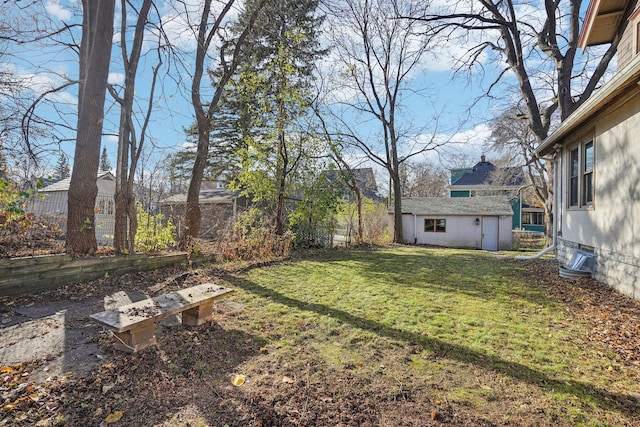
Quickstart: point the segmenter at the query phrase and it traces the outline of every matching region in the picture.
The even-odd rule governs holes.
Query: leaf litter
[[[392,390],[384,374],[384,367],[358,361],[339,367],[327,366],[311,348],[300,348],[294,359],[284,364],[275,364],[267,356],[277,357],[278,349],[274,349],[261,337],[236,327],[234,310],[217,306],[216,315],[218,322],[198,327],[173,328],[167,333],[159,333],[158,346],[134,355],[121,354],[111,350],[108,341],[100,344],[108,355],[96,371],[83,378],[66,375],[51,377],[39,382],[31,379],[31,373],[49,362],[44,360],[0,366],[0,426],[110,425],[125,426],[157,425],[302,426],[452,425],[459,426],[529,425],[549,420],[548,415],[540,414],[509,421],[474,414],[473,408],[464,408],[454,402],[443,401],[432,391],[433,385],[415,378],[400,378]],[[571,317],[583,320],[592,326],[588,338],[599,350],[602,356],[629,367],[631,374],[640,380],[640,302],[630,299],[591,279],[563,280],[557,275],[557,263],[544,260],[525,263],[525,268],[544,293],[562,303]],[[151,272],[131,274],[118,279],[102,279],[83,285],[72,285],[45,294],[0,301],[8,306],[41,302],[57,298],[64,300],[72,294],[77,301],[124,288],[153,293],[153,287],[162,282],[161,293],[213,280],[206,272],[184,276],[182,272],[170,268]],[[230,380],[240,366],[250,361],[255,372],[248,383],[242,376],[243,387]],[[519,396],[514,403],[526,408],[532,403]]]

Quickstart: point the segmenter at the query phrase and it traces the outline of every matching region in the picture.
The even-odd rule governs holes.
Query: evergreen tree
[[[63,153],[61,153],[57,162],[55,172],[55,178],[62,179],[66,178],[70,176],[70,169],[67,156]]]
[[[317,30],[323,18],[316,16],[318,0],[271,0],[264,7],[257,18],[255,27],[244,45],[242,66],[237,76],[232,82],[219,112],[215,128],[220,130],[213,136],[221,141],[229,141],[236,150],[241,169],[236,181],[237,186],[271,206],[275,213],[276,232],[283,232],[284,204],[288,182],[305,151],[300,142],[306,139],[289,136],[302,132],[296,125],[297,120],[307,113],[311,96],[311,77],[316,60],[326,53],[319,46]],[[246,17],[241,16],[238,28],[243,28]]]
[[[103,148],[100,160],[100,170],[103,171],[109,171],[112,169],[107,153],[106,147],[103,147]]]

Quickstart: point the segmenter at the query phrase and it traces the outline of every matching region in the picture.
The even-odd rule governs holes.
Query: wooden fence
[[[136,271],[146,271],[176,265],[187,265],[188,261],[186,253],[164,256],[150,256],[142,254],[75,259],[68,255],[50,255],[0,260],[0,296],[21,295],[55,289],[65,284],[85,282],[106,276],[117,276]],[[215,254],[206,256],[193,256],[190,261],[196,264],[215,260]]]

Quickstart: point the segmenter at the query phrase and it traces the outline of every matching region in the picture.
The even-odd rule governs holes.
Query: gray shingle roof
[[[202,190],[199,194],[199,203],[229,203],[238,198],[240,193],[225,189],[217,189],[215,190]],[[164,199],[159,202],[161,205],[180,204],[185,204],[187,199],[187,194],[177,194]]]
[[[484,197],[430,197],[402,198],[402,209],[403,213],[423,215],[513,215],[513,211],[510,203],[507,197],[495,196],[488,196]]]
[[[524,185],[525,181],[524,175],[522,169],[517,167],[502,168],[497,170],[498,176],[494,177],[492,175],[496,169],[494,165],[490,162],[485,161],[479,162],[474,166],[472,171],[463,175],[451,185],[453,186],[491,185],[492,178],[499,181],[495,184],[506,186],[520,186]]]
[[[71,177],[67,177],[58,181],[39,190],[39,192],[47,192],[64,191],[68,191],[70,186]],[[115,176],[109,171],[99,171],[97,175],[97,180],[103,178],[103,177],[108,180],[114,180]]]

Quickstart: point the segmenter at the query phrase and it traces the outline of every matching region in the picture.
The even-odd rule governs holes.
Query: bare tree
[[[256,3],[254,10],[250,13],[248,23],[235,41],[220,40],[217,60],[222,70],[213,83],[214,91],[211,99],[205,100],[202,94],[202,80],[206,72],[205,63],[215,37],[222,32],[226,18],[236,0],[227,1],[211,22],[213,0],[203,0],[199,23],[196,28],[196,36],[197,42],[194,73],[191,88],[191,99],[196,118],[198,136],[195,160],[187,195],[185,232],[180,246],[188,248],[192,239],[198,236],[201,220],[201,211],[199,205],[199,193],[209,153],[210,138],[213,114],[216,110],[226,84],[235,72],[239,64],[240,50],[245,39],[253,26],[258,12],[267,0],[261,0]],[[228,49],[233,50],[228,58]]]
[[[430,24],[430,32],[442,36],[449,44],[454,40],[480,40],[469,48],[466,56],[458,64],[458,70],[472,70],[475,65],[484,66],[481,62],[484,55],[494,60],[498,67],[496,80],[489,86],[486,96],[493,96],[493,92],[507,75],[516,78],[520,101],[518,106],[522,111],[517,118],[525,120],[530,134],[522,139],[524,149],[531,150],[532,142],[539,143],[547,137],[556,115],[561,122],[589,98],[600,82],[617,50],[621,35],[635,6],[635,2],[629,2],[620,21],[618,36],[594,65],[590,61],[576,62],[579,34],[581,0],[548,0],[532,2],[507,0],[492,1],[486,0],[458,0],[446,4],[441,11],[427,13],[422,15],[399,13],[401,17]],[[537,193],[543,200],[547,220],[546,224],[548,239],[552,230],[552,193],[551,182],[547,179],[547,188]],[[551,162],[545,162],[543,175],[549,177],[553,175]]]
[[[407,197],[442,197],[447,195],[447,186],[449,183],[449,178],[448,171],[442,167],[429,162],[413,162],[405,164],[406,168],[406,178],[403,189],[403,195]]]
[[[326,140],[329,151],[329,155],[338,168],[341,177],[346,185],[353,193],[355,197],[356,213],[357,223],[355,239],[356,239],[356,245],[361,245],[364,232],[363,209],[363,198],[361,189],[354,171],[350,164],[345,158],[345,149],[343,141],[335,139],[331,133],[323,116],[320,111],[319,107],[315,104],[314,109],[315,116],[319,121],[322,134]]]
[[[423,13],[426,3],[422,1],[404,0],[346,0],[334,6],[332,12],[341,24],[332,26],[336,31],[333,36],[333,51],[344,70],[341,78],[344,86],[338,89],[343,93],[353,93],[352,97],[341,102],[344,109],[340,117],[338,134],[359,148],[372,161],[384,167],[389,173],[394,204],[394,242],[402,242],[401,175],[400,165],[412,157],[429,150],[435,150],[443,144],[432,138],[420,138],[418,133],[411,133],[407,123],[402,120],[402,94],[409,90],[410,80],[418,71],[427,52],[428,40],[416,34],[420,28],[419,22],[395,19],[395,12],[400,9],[413,16]],[[375,120],[377,132],[373,135],[369,134],[370,124],[363,127],[363,122]],[[437,123],[431,123],[436,129]]]
[[[153,4],[152,0],[144,0],[137,11],[137,18],[131,42],[127,38],[127,20],[128,0],[121,0],[122,19],[120,33],[120,47],[125,76],[124,86],[122,95],[118,94],[114,87],[109,86],[110,92],[120,106],[120,120],[118,136],[118,145],[116,175],[114,245],[117,253],[133,253],[134,249],[135,236],[137,229],[137,215],[134,190],[135,173],[144,144],[153,104],[154,93],[159,69],[162,64],[162,58],[159,46],[156,64],[152,69],[152,75],[149,100],[146,107],[140,130],[136,129],[134,122],[134,102],[136,91],[136,79],[149,12]],[[162,38],[162,32],[158,30],[157,34]]]
[[[552,177],[548,165],[552,162],[547,162],[533,155],[533,151],[538,142],[537,138],[533,134],[523,112],[516,107],[506,111],[491,122],[492,134],[492,147],[498,152],[512,155],[517,154],[520,164],[524,164],[527,180],[539,204],[545,209],[546,226],[549,232],[552,226],[549,220],[552,205],[549,203],[552,199],[550,191],[553,187]]]
[[[110,61],[110,55],[112,44],[115,0],[83,0],[83,13],[82,38],[80,48],[80,80],[78,102],[78,121],[74,163],[68,197],[68,210],[66,252],[75,256],[94,255],[98,247],[95,234],[95,202],[98,191],[96,181],[99,162],[104,113],[104,107]]]
[[[18,158],[25,154],[31,155],[33,161],[39,162],[44,156],[58,154],[60,149],[59,144],[66,136],[66,131],[75,127],[62,118],[56,119],[40,114],[36,107],[45,103],[51,111],[60,112],[65,108],[55,94],[78,82],[59,73],[58,69],[51,68],[49,62],[33,63],[33,54],[34,50],[40,53],[72,49],[77,52],[78,47],[69,37],[75,28],[80,26],[56,20],[46,10],[46,6],[44,0],[34,0],[25,5],[20,2],[6,2],[3,6],[3,12],[0,16],[0,149],[12,165],[14,156]],[[34,69],[26,74],[19,64],[27,63]]]

